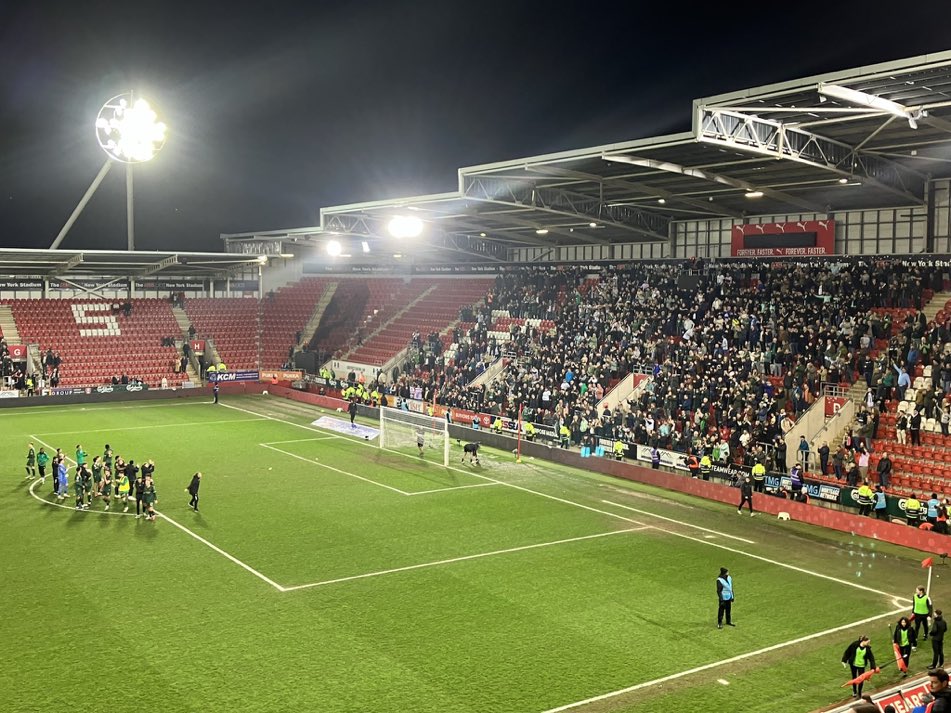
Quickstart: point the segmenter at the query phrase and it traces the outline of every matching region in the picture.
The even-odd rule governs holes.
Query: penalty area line
[[[876,621],[888,617],[893,617],[908,610],[906,605],[898,609],[822,631],[711,663],[624,688],[546,710],[541,713],[559,713],[620,696],[629,693],[673,681],[694,674],[699,673],[815,639],[823,637]]]

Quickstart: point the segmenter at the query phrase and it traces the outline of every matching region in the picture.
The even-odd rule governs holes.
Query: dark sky
[[[48,246],[105,159],[91,128],[102,101],[130,88],[149,98],[171,129],[164,152],[136,173],[137,244],[140,249],[220,249],[219,233],[317,224],[320,206],[455,189],[457,167],[690,129],[690,101],[697,97],[951,48],[951,2],[896,4],[892,13],[879,13],[869,2],[783,3],[704,3],[710,9],[690,10],[684,2],[438,2],[217,2],[0,2],[0,246]],[[70,248],[125,248],[123,173],[114,170],[62,246]]]

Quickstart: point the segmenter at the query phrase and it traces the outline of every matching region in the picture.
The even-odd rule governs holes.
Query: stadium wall
[[[758,512],[774,516],[781,512],[788,512],[793,520],[891,543],[935,554],[946,552],[951,548],[951,539],[945,536],[895,523],[771,496],[758,494],[754,498],[754,507]],[[576,451],[523,441],[521,447],[523,456],[546,460],[727,504],[735,508],[739,500],[739,490],[717,482],[691,478],[684,475],[605,458],[584,458]],[[476,432],[466,427],[450,425],[450,436],[455,439],[477,440],[485,446],[511,452],[517,443],[514,438],[481,430]]]
[[[951,180],[935,180],[934,185],[934,243],[929,251],[927,244],[928,207],[924,206],[900,206],[886,209],[858,210],[824,213],[795,213],[751,217],[740,220],[731,218],[711,220],[676,221],[672,225],[671,243],[637,243],[610,245],[572,245],[553,247],[531,247],[512,249],[510,258],[515,262],[537,262],[658,259],[662,258],[729,257],[731,253],[731,236],[733,225],[739,222],[758,224],[832,219],[836,221],[835,251],[839,254],[866,255],[912,254],[926,252],[951,253]]]

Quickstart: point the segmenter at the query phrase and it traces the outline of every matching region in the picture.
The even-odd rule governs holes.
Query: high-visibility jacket
[[[766,467],[761,463],[756,463],[752,469],[752,476],[755,482],[761,482],[765,480],[766,471]]]

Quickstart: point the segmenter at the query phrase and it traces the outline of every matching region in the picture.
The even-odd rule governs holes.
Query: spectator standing
[[[827,442],[824,441],[818,451],[820,466],[820,471],[822,475],[828,475],[828,470],[830,453],[830,449]]]
[[[887,509],[887,499],[882,485],[878,485],[876,488],[875,495],[874,510],[876,518],[880,520],[888,520]]]
[[[905,445],[907,441],[908,418],[907,414],[900,411],[896,423],[896,436],[899,444]]]
[[[912,445],[921,446],[921,441],[920,435],[921,427],[922,415],[920,410],[916,409],[909,420],[909,430],[910,440]]]
[[[860,477],[863,482],[867,480],[868,468],[870,459],[870,455],[866,447],[863,445],[859,451],[857,463],[859,468]]]
[[[809,445],[804,435],[800,437],[800,441],[798,447],[798,459],[803,471],[808,471],[809,453]]]
[[[883,452],[877,466],[879,482],[882,488],[888,488],[893,465],[891,460],[886,452]]]
[[[951,712],[951,688],[949,688],[949,677],[943,667],[929,672],[929,689],[932,695],[935,699],[929,713],[947,713]]]
[[[942,610],[935,608],[932,625],[931,636],[933,652],[933,660],[930,668],[934,669],[939,667],[943,667],[944,662],[943,645],[943,638],[947,630],[947,624],[942,615]]]

